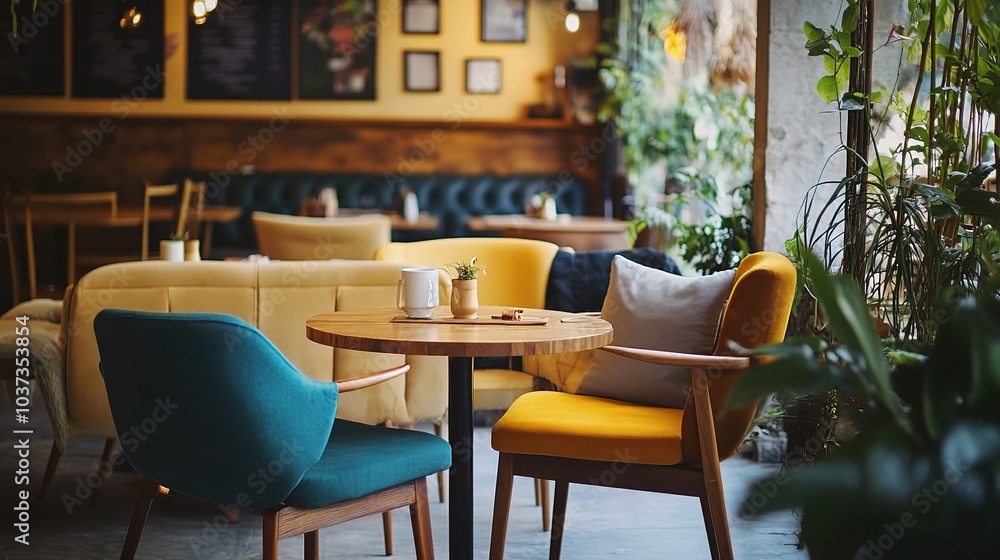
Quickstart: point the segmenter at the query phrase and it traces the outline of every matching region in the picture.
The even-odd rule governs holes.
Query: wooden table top
[[[143,211],[141,207],[124,206],[118,208],[116,213],[112,213],[108,208],[84,208],[72,210],[59,208],[40,208],[32,210],[32,222],[37,225],[57,225],[68,224],[71,219],[79,226],[120,227],[137,227],[142,225],[142,215]],[[225,223],[238,219],[242,212],[242,208],[237,206],[209,205],[202,210],[200,220],[204,222],[213,222]],[[177,209],[172,206],[150,206],[150,221],[155,222],[173,221],[177,219]],[[24,219],[24,208],[15,208],[15,219],[21,223]]]
[[[549,220],[529,217],[525,215],[497,215],[475,216],[468,218],[466,223],[470,230],[477,231],[505,230],[514,229],[528,229],[558,232],[585,233],[614,233],[625,232],[628,227],[628,222],[591,216],[574,216],[563,214],[555,220]]]
[[[601,347],[611,343],[613,336],[611,324],[599,318],[589,318],[570,313],[538,309],[524,309],[524,316],[550,318],[547,325],[524,326],[487,324],[477,325],[393,323],[392,318],[403,311],[393,308],[325,313],[309,318],[306,323],[307,337],[314,342],[333,347],[385,353],[460,357],[491,356],[515,356],[582,351]],[[504,308],[497,306],[481,306],[479,316],[499,315]],[[451,316],[449,307],[435,307],[434,314],[438,316]],[[560,322],[563,317],[574,317],[574,322]]]

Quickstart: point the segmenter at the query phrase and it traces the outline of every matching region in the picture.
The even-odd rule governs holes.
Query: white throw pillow
[[[735,277],[735,269],[701,277],[683,277],[640,265],[617,255],[612,264],[609,288],[602,309],[602,317],[614,326],[614,345],[620,346],[708,355],[713,351],[720,319]],[[650,364],[597,350],[594,363],[584,375],[576,393],[663,407],[683,408],[691,381],[690,368]]]

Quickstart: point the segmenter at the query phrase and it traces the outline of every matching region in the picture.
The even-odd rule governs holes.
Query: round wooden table
[[[449,480],[451,488],[449,499],[450,559],[473,558],[472,429],[472,359],[476,356],[515,356],[582,351],[601,347],[611,343],[613,336],[611,324],[601,319],[548,310],[524,309],[524,317],[547,317],[550,321],[545,325],[416,323],[393,323],[392,318],[402,312],[398,308],[333,312],[314,316],[306,321],[307,337],[314,342],[338,348],[385,353],[440,356],[449,356],[449,442],[452,447],[452,467]],[[479,309],[479,317],[499,315],[503,307],[485,306]],[[446,306],[434,309],[435,316],[450,317],[450,311]],[[562,318],[572,318],[571,322],[562,322]]]

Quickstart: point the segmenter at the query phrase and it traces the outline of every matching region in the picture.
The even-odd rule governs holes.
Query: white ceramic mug
[[[433,318],[432,309],[438,305],[439,298],[438,287],[438,270],[430,267],[401,268],[401,278],[397,283],[396,306],[404,311],[408,318]]]

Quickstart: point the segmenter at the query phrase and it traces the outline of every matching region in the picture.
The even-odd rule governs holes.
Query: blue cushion
[[[327,447],[319,461],[305,473],[298,485],[284,501],[286,505],[301,508],[314,508],[356,498],[449,468],[451,464],[451,448],[446,441],[431,434],[410,430],[378,427],[337,419]]]

